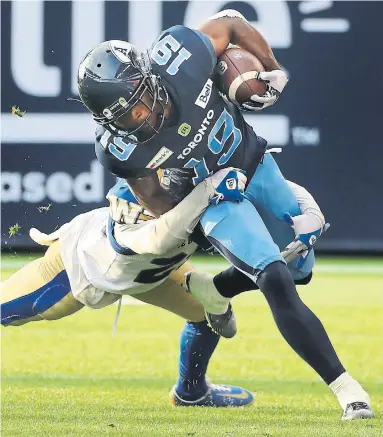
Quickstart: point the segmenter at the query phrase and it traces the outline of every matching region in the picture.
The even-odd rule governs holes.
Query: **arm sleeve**
[[[215,190],[210,180],[205,180],[198,185],[191,193],[174,208],[157,219],[150,220],[140,224],[133,225],[115,224],[114,235],[117,241],[121,246],[126,247],[139,254],[146,253],[150,253],[158,255],[162,255],[175,248],[186,240],[193,231],[199,220],[201,215],[208,206],[209,201],[215,192]]]
[[[322,227],[323,227],[325,223],[325,219],[317,203],[314,199],[312,195],[303,187],[293,182],[287,181],[297,199],[298,203],[300,209],[302,214],[312,214],[316,216],[320,222]]]

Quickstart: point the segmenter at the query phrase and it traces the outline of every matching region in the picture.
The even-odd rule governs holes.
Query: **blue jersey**
[[[266,141],[255,134],[251,126],[247,124],[236,106],[220,95],[213,81],[217,59],[210,39],[201,32],[182,26],[175,26],[163,32],[154,43],[151,50],[152,70],[161,77],[164,85],[170,96],[172,103],[176,107],[177,123],[170,126],[163,127],[159,134],[143,145],[130,144],[128,137],[117,137],[99,125],[96,132],[96,154],[101,163],[113,173],[122,178],[139,177],[159,168],[180,168],[191,169],[189,175],[195,185],[212,173],[224,167],[237,167],[247,171],[247,176],[251,177],[262,157],[266,147]]]

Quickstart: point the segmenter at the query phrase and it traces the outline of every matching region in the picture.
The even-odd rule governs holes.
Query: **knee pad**
[[[71,292],[69,280],[66,271],[63,270],[45,285],[35,291],[2,304],[1,307],[1,323],[3,326],[12,325],[21,325],[29,321],[45,319],[44,314],[47,311],[47,319],[55,319],[63,317],[67,313],[71,314],[73,311],[73,305],[68,302],[70,308],[66,311],[61,307],[55,316],[55,311],[49,311],[67,296]],[[83,306],[79,303],[80,307]]]

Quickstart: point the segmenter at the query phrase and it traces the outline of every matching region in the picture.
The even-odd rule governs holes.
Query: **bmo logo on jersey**
[[[208,79],[201,91],[195,102],[195,106],[196,105],[204,109],[205,109],[209,101],[211,96],[213,83],[211,79]]]
[[[159,151],[153,158],[146,166],[146,168],[154,169],[158,167],[168,159],[174,152],[167,148],[168,147],[163,146]]]

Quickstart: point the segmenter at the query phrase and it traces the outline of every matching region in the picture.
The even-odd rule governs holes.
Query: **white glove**
[[[281,70],[273,70],[269,72],[259,72],[258,75],[257,79],[264,81],[272,91],[277,92],[279,96],[282,92],[288,81],[288,80],[287,76],[285,72]]]
[[[286,85],[288,81],[287,75],[284,71],[280,70],[275,70],[268,72],[258,72],[255,77],[256,79],[264,81],[266,83],[267,89],[263,96],[253,95],[250,102],[246,102],[241,105],[241,108],[250,111],[258,111],[263,109],[274,104],[278,99],[281,93]]]
[[[215,195],[210,201],[210,203],[217,204],[218,202],[223,200],[241,202],[244,198],[244,192],[246,185],[247,179],[243,171],[230,167],[228,168],[222,169],[217,172],[208,178],[212,183],[215,190]]]
[[[288,263],[299,257],[297,264],[297,268],[301,268],[305,261],[307,256],[321,234],[327,230],[330,226],[327,222],[325,225],[323,218],[311,213],[303,214],[293,217],[288,212],[284,216],[284,220],[293,228],[296,236],[293,242],[292,242],[282,250],[281,254],[287,263]]]

